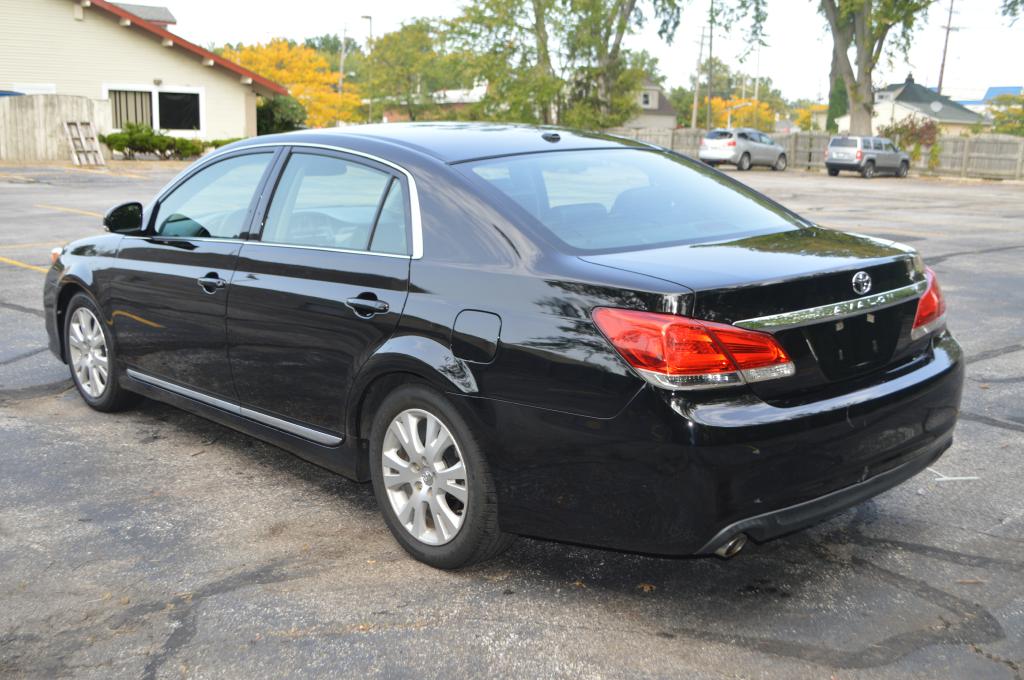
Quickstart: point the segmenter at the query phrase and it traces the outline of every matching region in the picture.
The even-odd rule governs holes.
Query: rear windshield
[[[706,139],[731,139],[733,136],[732,132],[724,130],[713,130],[708,132],[705,136]]]
[[[857,147],[857,138],[833,138],[830,142],[830,147],[836,147],[853,148]]]
[[[543,234],[553,236],[571,251],[589,253],[648,248],[725,239],[741,235],[786,230],[803,225],[799,219],[748,188],[702,165],[680,157],[660,152],[635,149],[614,149],[553,152],[501,157],[462,164],[470,176],[499,192],[529,216],[525,222],[542,227]]]

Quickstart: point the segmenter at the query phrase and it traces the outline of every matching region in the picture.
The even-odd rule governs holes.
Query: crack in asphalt
[[[926,263],[930,265],[938,264],[948,259],[961,256],[968,255],[985,254],[999,252],[1024,248],[1024,245],[1018,245],[1014,246],[1008,246],[988,248],[975,250],[961,251],[925,258]]]
[[[1019,664],[1014,661],[985,651],[978,644],[973,644],[969,646],[975,653],[995,663],[1003,665],[1010,669],[1013,675],[1016,680],[1022,680],[1022,670]]]
[[[40,385],[4,390],[0,390],[0,404],[5,404],[43,396],[55,395],[64,392],[72,387],[72,382],[70,378],[59,381]]]
[[[1016,344],[990,350],[984,351],[966,358],[964,363],[969,364],[994,358],[1007,354],[1024,350],[1024,343],[1018,343]]]
[[[48,347],[40,347],[14,356],[14,357],[0,361],[0,366],[8,365],[36,355],[48,350]]]
[[[3,308],[22,313],[30,314],[41,318],[45,318],[45,313],[41,310],[27,307],[13,303],[4,301],[0,301],[0,308]]]
[[[990,426],[1017,432],[1024,432],[1024,425],[987,416],[964,411],[960,411],[960,419],[975,422]]]

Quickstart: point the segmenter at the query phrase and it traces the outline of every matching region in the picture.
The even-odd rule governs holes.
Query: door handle
[[[359,316],[363,318],[369,318],[375,315],[388,312],[389,308],[389,304],[382,300],[377,299],[375,295],[371,293],[365,293],[358,297],[347,298],[345,304],[349,307]]]
[[[220,278],[216,273],[210,273],[205,276],[197,279],[197,283],[204,292],[212,295],[219,289],[223,288],[228,284],[225,280]]]

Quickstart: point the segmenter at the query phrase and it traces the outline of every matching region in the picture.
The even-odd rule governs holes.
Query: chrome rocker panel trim
[[[125,370],[129,377],[139,381],[180,395],[205,404],[283,431],[324,446],[336,446],[343,442],[342,438],[246,408],[232,402],[225,400],[148,375],[134,369],[129,368]]]

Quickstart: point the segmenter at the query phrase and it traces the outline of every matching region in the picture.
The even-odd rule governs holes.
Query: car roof
[[[311,143],[344,147],[348,144],[361,141],[391,144],[431,156],[447,163],[505,155],[561,150],[616,148],[650,148],[650,145],[630,139],[607,134],[554,127],[495,123],[459,122],[427,122],[423,123],[396,123],[364,125],[297,131],[269,137],[259,137],[246,140],[256,144],[265,141],[277,143]]]

